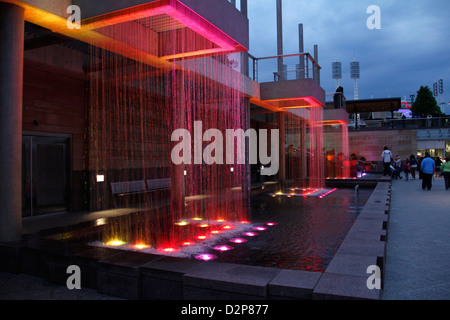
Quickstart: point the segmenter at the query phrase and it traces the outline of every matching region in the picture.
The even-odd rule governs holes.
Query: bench
[[[165,190],[169,190],[171,187],[171,179],[169,178],[164,178],[160,179],[148,179],[147,182],[147,190],[150,191]]]
[[[136,195],[145,195],[147,202],[151,205],[153,205],[153,199],[152,194],[157,191],[170,190],[171,188],[171,178],[164,178],[160,179],[146,179],[147,184],[142,180],[119,182],[115,182],[111,183],[111,188],[114,199],[115,207],[118,208],[117,197],[120,197]],[[150,197],[146,196],[150,194]]]
[[[116,208],[118,208],[117,199],[117,197],[121,197],[128,196],[144,194],[145,196],[148,192],[144,180],[138,180],[134,181],[116,182],[111,183],[111,188]]]

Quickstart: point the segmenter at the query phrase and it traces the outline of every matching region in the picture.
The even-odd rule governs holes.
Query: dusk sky
[[[353,100],[353,82],[350,78],[350,63],[354,57],[360,62],[359,99],[397,97],[410,99],[411,94],[416,95],[421,85],[433,87],[433,82],[444,79],[444,94],[439,101],[445,102],[448,109],[450,99],[450,0],[347,0],[343,1],[325,0],[283,0],[283,30],[284,54],[298,53],[298,24],[303,22],[305,51],[313,55],[315,43],[319,49],[319,63],[322,67],[321,76],[321,84],[327,93],[334,92],[336,88],[336,82],[332,79],[331,64],[335,61],[341,61],[343,77],[341,84],[344,88],[344,93],[348,100]],[[248,0],[248,7],[250,26],[250,53],[257,58],[277,55],[276,0]],[[381,29],[370,30],[365,24],[371,15],[367,13],[367,8],[372,5],[377,5],[381,11]]]

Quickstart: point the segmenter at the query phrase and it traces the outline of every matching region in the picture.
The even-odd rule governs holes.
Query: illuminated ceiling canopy
[[[129,58],[160,68],[172,68],[177,66],[171,62],[177,59],[247,51],[247,49],[228,35],[178,0],[159,0],[86,19],[81,22],[81,29],[67,29],[67,20],[64,18],[19,0],[7,0],[7,2],[14,3],[21,6],[25,9],[25,20],[66,36],[109,50]],[[130,35],[118,31],[127,28],[138,31],[146,36],[138,46],[132,45],[129,39]],[[172,41],[181,35],[186,36],[196,41]]]

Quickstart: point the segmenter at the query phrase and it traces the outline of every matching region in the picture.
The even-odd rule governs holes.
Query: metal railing
[[[369,120],[365,119],[362,124],[359,119],[354,122],[350,121],[349,128],[351,130],[387,130],[410,129],[437,129],[446,128],[450,129],[450,117],[435,117],[431,118],[421,118],[391,119],[389,118],[385,119],[381,119]]]
[[[319,83],[320,81],[320,72],[321,68],[320,66],[309,53],[298,53],[300,54],[295,54],[257,58],[249,54],[249,77],[255,81],[260,83],[267,82],[273,82],[286,80],[313,79]]]

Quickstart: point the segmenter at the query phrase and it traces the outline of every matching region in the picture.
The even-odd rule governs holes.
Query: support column
[[[246,52],[241,53],[241,60],[242,58],[241,65],[241,73],[247,76],[249,75],[249,58],[247,50]],[[241,13],[247,18],[248,18],[248,9],[247,0],[241,0],[240,9]]]
[[[183,71],[172,71],[172,82],[173,80],[172,88],[173,92],[172,94],[173,102],[172,106],[173,108],[172,119],[173,117],[171,132],[177,129],[185,128],[186,112],[185,89],[185,75]],[[176,165],[171,162],[171,200],[172,212],[176,218],[178,213],[180,218],[184,218],[185,204],[185,181],[186,177],[183,171],[188,170],[187,165]],[[189,172],[188,174],[193,174]]]
[[[299,56],[299,67],[297,68],[298,70],[297,79],[305,79],[305,56]],[[299,24],[298,26],[299,40],[299,53],[304,53],[304,43],[303,28],[303,24]]]
[[[313,66],[313,77],[316,82],[320,85],[320,74],[319,63],[318,50],[318,46],[316,45],[314,45],[314,59],[317,65]]]
[[[277,0],[276,4],[277,6],[277,55],[282,57],[283,53],[283,42],[282,21],[282,0]],[[284,58],[280,57],[278,59],[278,68],[279,80],[285,80],[284,77],[283,59]]]
[[[278,112],[279,132],[279,170],[278,174],[280,185],[281,183],[281,189],[284,190],[286,183],[286,175],[285,144],[285,112]]]
[[[24,8],[13,4],[0,2],[0,31],[1,35],[0,42],[0,165],[0,242],[10,242],[20,240],[22,233],[21,190],[22,170],[22,107],[23,73],[24,31]]]

